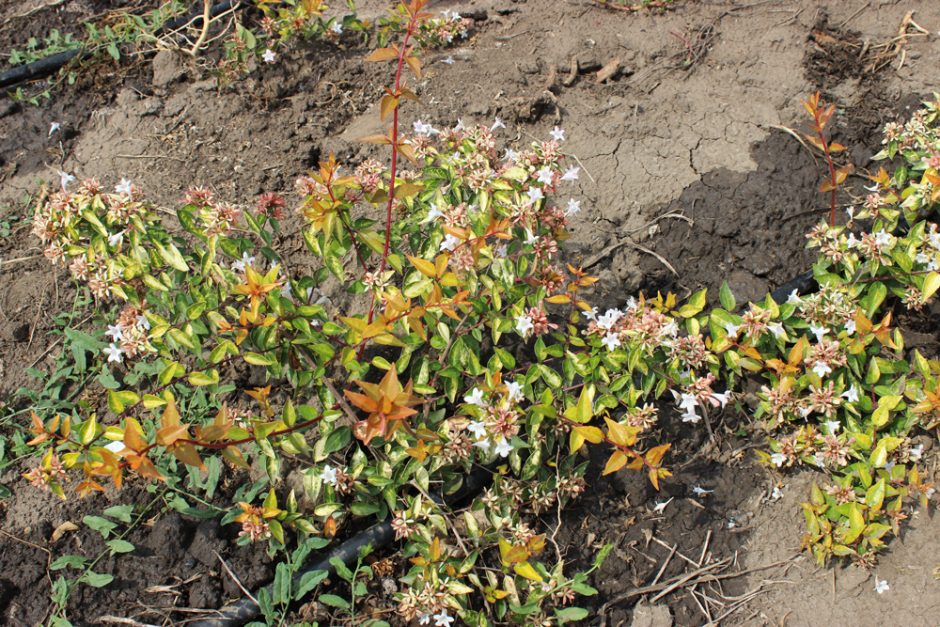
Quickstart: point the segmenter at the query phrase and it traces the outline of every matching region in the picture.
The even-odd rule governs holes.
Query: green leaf
[[[119,505],[107,508],[103,512],[104,515],[125,523],[130,523],[132,519],[132,514],[134,510],[132,505]]]
[[[882,478],[869,488],[865,497],[865,502],[871,510],[878,510],[882,506],[886,491],[886,483],[884,478]]]
[[[583,620],[589,616],[588,610],[578,607],[568,607],[570,608],[559,609],[555,609],[556,618],[562,623],[566,622]]]
[[[105,587],[113,581],[113,575],[105,573],[97,573],[93,571],[88,571],[78,580],[85,583],[93,587],[98,588]]]
[[[925,277],[922,292],[922,302],[927,302],[940,288],[940,275],[936,272],[931,272]]]
[[[298,601],[308,594],[312,590],[316,588],[320,583],[328,577],[328,571],[322,570],[317,570],[304,573],[300,578],[293,595],[293,600]]]
[[[100,516],[88,515],[83,518],[83,523],[100,534],[106,539],[117,526],[117,524]]]
[[[177,270],[188,272],[189,268],[180,252],[173,243],[168,243],[166,247],[162,246],[159,242],[154,241],[153,244],[161,257],[168,265]]]
[[[135,546],[130,542],[120,539],[114,539],[105,543],[114,554],[127,553],[135,550]]]
[[[57,571],[69,567],[78,569],[83,567],[88,562],[86,557],[75,555],[63,555],[52,562],[49,568],[52,571]]]
[[[243,355],[244,360],[251,365],[262,366],[269,366],[275,363],[274,359],[254,352],[248,352]]]
[[[326,605],[342,609],[350,609],[350,603],[341,597],[331,594],[322,594],[317,597],[317,601]]]
[[[734,310],[736,306],[736,301],[726,281],[723,281],[720,287],[719,294],[719,299],[722,307],[730,312]]]

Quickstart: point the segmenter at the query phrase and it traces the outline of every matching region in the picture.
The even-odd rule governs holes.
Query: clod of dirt
[[[181,62],[182,60],[178,52],[164,50],[157,53],[154,57],[152,62],[153,78],[153,86],[157,88],[164,88],[178,81],[184,77],[186,72]]]
[[[667,606],[657,605],[649,605],[642,601],[634,608],[631,627],[670,627],[673,625],[672,614]]]

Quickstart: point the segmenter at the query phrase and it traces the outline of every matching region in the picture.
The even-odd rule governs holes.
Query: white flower
[[[117,247],[121,245],[123,241],[124,231],[119,232],[114,234],[109,235],[108,242],[109,246],[113,247]]]
[[[846,240],[846,245],[849,249],[857,247],[860,242],[855,237],[854,233],[850,233]]]
[[[844,328],[848,335],[854,335],[856,332],[856,322],[854,318],[849,320],[845,322]]]
[[[54,133],[60,131],[61,127],[60,123],[58,122],[52,122],[50,125],[49,131],[47,137],[51,137]]]
[[[263,61],[268,64],[273,64],[276,60],[276,55],[274,51],[269,48],[264,51],[262,57]]]
[[[630,311],[637,309],[638,305],[638,301],[634,296],[630,296],[627,300],[625,305],[627,310]]]
[[[591,321],[597,321],[597,315],[598,311],[596,306],[589,310],[581,312],[583,316],[587,319]]]
[[[539,241],[539,237],[532,232],[527,226],[525,229],[526,238],[524,241],[525,244],[530,246],[534,245]]]
[[[484,399],[484,393],[481,389],[474,387],[470,393],[464,396],[464,402],[468,404],[477,406],[481,407],[485,407],[486,403]]]
[[[730,322],[724,323],[724,328],[729,338],[736,338],[740,327],[741,326]]]
[[[494,452],[498,454],[499,456],[504,458],[508,456],[512,451],[513,447],[509,441],[503,435],[497,443]]]
[[[448,65],[453,65],[455,62],[455,58],[454,60],[453,56],[449,56],[444,59],[441,62]]]
[[[777,453],[773,453],[770,457],[771,462],[778,467],[781,467],[786,461],[786,456],[779,452]]]
[[[255,257],[250,255],[246,252],[244,252],[241,259],[236,261],[232,263],[232,269],[242,273],[246,272],[246,267],[254,265],[255,261]]]
[[[145,330],[150,330],[151,325],[148,319],[142,313],[136,317],[135,322],[137,326]]]
[[[815,335],[817,342],[821,342],[824,337],[828,334],[829,330],[827,327],[823,326],[810,325],[809,330]]]
[[[718,402],[720,407],[723,408],[726,406],[730,398],[731,391],[727,391],[723,393],[713,393],[711,397],[713,400]]]
[[[571,167],[562,175],[561,180],[564,181],[573,181],[578,180],[580,167]]]
[[[510,148],[506,148],[503,158],[509,162],[515,162],[518,156],[517,152]]]
[[[111,338],[114,342],[120,341],[123,337],[123,331],[121,325],[108,325],[108,329],[105,335]]]
[[[910,448],[909,453],[909,460],[916,462],[921,460],[923,454],[924,444],[920,444]]]
[[[822,378],[832,373],[832,369],[827,362],[820,360],[821,361],[816,361],[812,369],[814,373],[821,378]]]
[[[789,295],[786,302],[789,304],[799,305],[802,302],[797,289],[794,289]]]
[[[486,431],[485,424],[481,421],[471,421],[467,427],[467,429],[477,440],[484,439],[488,437]]]
[[[507,381],[505,385],[507,389],[507,396],[511,402],[519,402],[524,399],[523,388],[522,384],[517,381]]]
[[[441,251],[451,251],[455,249],[460,243],[460,239],[450,234],[447,234],[444,239],[441,243],[440,248]]]
[[[834,435],[840,430],[841,426],[840,422],[836,420],[829,420],[824,422],[829,434]]]
[[[422,222],[422,224],[430,222],[444,216],[443,212],[436,206],[430,209],[426,217]]]
[[[530,187],[528,192],[526,192],[529,196],[529,202],[533,205],[542,199],[545,198],[545,194],[542,193],[542,188],[538,187]]]
[[[430,613],[421,616],[419,620],[419,624],[422,625],[426,625],[430,624],[430,623],[432,616]]]
[[[775,322],[768,324],[767,328],[771,333],[774,337],[778,339],[786,337],[785,331],[782,324],[779,322]]]
[[[928,235],[928,243],[934,248],[940,250],[940,233],[935,232]]]
[[[516,331],[524,338],[531,332],[534,326],[532,319],[527,315],[524,314],[516,317]]]
[[[537,180],[544,185],[550,185],[553,180],[553,174],[552,170],[548,167],[544,167],[538,171],[538,175]]]
[[[773,490],[770,497],[770,500],[775,501],[780,499],[783,495],[782,490],[778,486],[774,486]]]
[[[104,348],[103,351],[108,357],[107,361],[109,363],[113,362],[120,363],[124,360],[123,359],[124,352],[122,348],[118,347],[115,343],[111,343],[108,347]]]
[[[331,31],[337,35],[341,35],[343,32],[343,28],[342,24],[338,21],[335,21],[331,26]]]
[[[694,486],[691,491],[697,496],[701,497],[710,494],[714,492],[714,490],[709,490],[698,486]]]
[[[440,132],[431,125],[432,124],[425,123],[421,120],[418,120],[413,123],[413,129],[416,135],[425,135],[427,136],[437,134]]]
[[[337,486],[337,469],[328,464],[324,466],[324,467],[320,475],[320,478],[323,482],[333,486]]]
[[[859,398],[859,394],[857,389],[854,383],[849,389],[841,394],[842,398],[846,399],[846,402],[851,403],[858,402]]]
[[[107,445],[103,447],[113,453],[118,453],[124,450],[125,446],[122,441],[112,441]]]
[[[624,316],[623,312],[618,309],[608,309],[601,317],[596,320],[596,325],[603,330],[609,330]]]
[[[68,185],[76,180],[76,177],[68,173],[62,171],[58,171],[60,178],[60,184],[63,191],[67,189]]]
[[[665,501],[657,502],[653,509],[654,512],[659,514],[663,513],[668,504],[672,501],[674,497],[672,497]]]
[[[491,131],[495,131],[497,129],[505,129],[506,127],[503,121],[498,117],[496,117],[494,121],[494,122],[490,128]]]
[[[125,195],[131,198],[132,194],[132,185],[131,181],[123,177],[118,184],[114,188],[116,193]]]
[[[461,118],[458,118],[457,123],[454,128],[455,131],[460,131],[465,130],[465,126]]]
[[[855,208],[854,206],[849,206],[846,210],[846,212],[848,216],[849,221],[850,221],[854,220]]]
[[[881,229],[876,233],[874,238],[876,246],[880,249],[890,246],[893,240],[893,237],[883,229]]]
[[[289,281],[285,281],[285,282],[280,291],[280,295],[284,298],[291,298],[293,294],[291,285]]]
[[[565,215],[568,216],[575,215],[581,211],[580,201],[573,199],[569,199],[567,206],[565,210]]]
[[[875,579],[875,584],[874,589],[878,594],[882,594],[890,589],[888,582],[884,580],[879,579],[876,574]]]
[[[607,349],[608,351],[612,351],[621,346],[621,340],[618,334],[613,333],[609,333],[604,336],[601,342]]]
[[[679,329],[678,323],[674,320],[671,320],[662,326],[660,331],[660,335],[666,337],[666,336],[675,338],[678,335]]]
[[[435,623],[434,622],[435,627],[449,627],[455,620],[455,618],[449,615],[446,609],[442,609],[439,613],[433,616]],[[459,20],[459,14],[458,17]]]
[[[474,442],[472,446],[479,448],[484,451],[488,453],[488,452],[491,447],[491,440],[487,437],[476,442]]]
[[[556,125],[550,133],[553,140],[561,142],[565,140],[565,131],[557,126]]]
[[[697,424],[701,420],[701,416],[697,415],[693,409],[687,412],[682,414],[681,417],[683,423],[688,423]]]

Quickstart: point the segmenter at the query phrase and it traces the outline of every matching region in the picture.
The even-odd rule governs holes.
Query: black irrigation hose
[[[812,271],[808,271],[785,283],[772,292],[771,296],[776,303],[780,304],[785,302],[795,289],[800,296],[814,291],[817,286]]]
[[[45,77],[53,74],[77,57],[83,59],[90,57],[93,52],[80,47],[51,55],[42,59],[23,65],[15,67],[0,74],[0,89],[16,86],[20,83]],[[157,36],[169,31],[173,31],[191,22],[196,26],[202,25],[203,15],[200,11],[198,15],[182,16],[169,21],[156,31]],[[212,6],[210,10],[210,19],[230,10],[243,8],[248,5],[240,0],[226,0]]]
[[[347,565],[354,562],[358,557],[360,549],[368,545],[374,550],[381,549],[392,543],[395,535],[389,519],[356,534],[295,574],[293,581],[295,586],[306,573],[317,571],[327,571],[332,575],[335,569],[330,561],[336,557]],[[217,610],[216,616],[190,623],[191,627],[239,627],[260,616],[260,609],[255,600],[258,595],[257,591],[252,597],[246,596]],[[464,483],[455,494],[446,499],[447,504],[456,505],[479,493],[490,479],[492,472],[484,467],[475,471],[466,476]],[[273,591],[273,583],[265,587],[270,595]]]

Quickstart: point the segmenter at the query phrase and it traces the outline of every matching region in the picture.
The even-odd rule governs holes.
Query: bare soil
[[[583,166],[578,193],[584,209],[576,218],[568,251],[601,276],[596,299],[614,306],[638,291],[673,290],[681,295],[727,280],[740,300],[756,299],[810,267],[803,234],[827,209],[817,191],[822,166],[788,131],[804,124],[800,101],[816,89],[839,106],[836,135],[860,173],[870,166],[884,122],[900,119],[940,85],[940,5],[931,0],[678,1],[668,13],[611,12],[587,0],[474,0],[432,3],[432,8],[475,12],[473,38],[456,48],[428,53],[426,77],[416,86],[423,103],[406,113],[406,125],[419,118],[437,125],[504,119],[506,141],[544,136],[555,124],[567,130],[566,148]],[[301,43],[229,88],[219,89],[206,67],[167,50],[122,64],[91,64],[81,70],[78,85],[60,89],[40,108],[0,101],[0,218],[12,231],[0,241],[0,393],[6,398],[22,385],[36,385],[26,367],[49,368],[56,357],[53,316],[70,308],[73,296],[67,277],[46,265],[24,219],[39,181],[57,179],[56,169],[111,182],[126,176],[156,202],[171,208],[190,185],[208,185],[229,201],[248,204],[263,191],[291,192],[293,180],[331,151],[351,163],[375,150],[354,141],[378,128],[375,105],[388,78],[383,67],[362,63],[367,48],[351,39],[342,47]],[[746,418],[713,416],[715,440],[666,421],[664,437],[676,442],[670,457],[675,474],[657,494],[643,478],[624,473],[598,481],[573,509],[544,519],[559,553],[583,567],[606,541],[617,547],[596,577],[591,624],[896,625],[929,626],[939,623],[940,583],[931,574],[940,562],[932,543],[940,531],[935,511],[921,512],[871,573],[855,566],[818,568],[798,550],[803,525],[799,509],[813,475],[778,476],[755,464],[750,448],[761,442]],[[190,608],[216,608],[241,594],[221,559],[248,589],[266,583],[272,570],[263,550],[236,548],[231,528],[156,508],[129,537],[136,551],[102,561],[95,570],[115,574],[115,582],[101,590],[80,586],[68,606],[75,624],[101,624],[105,616],[131,617],[146,623],[178,624],[193,617]],[[139,487],[64,504],[24,486],[17,463],[0,470],[0,483],[14,491],[0,506],[0,623],[38,625],[49,615],[50,562],[64,553],[95,555],[104,545],[80,520],[115,503],[149,504],[154,495]],[[33,37],[132,3],[68,0],[17,18],[45,1],[0,1],[0,53]],[[680,587],[660,597],[640,590],[728,558],[724,579]],[[909,321],[921,344],[937,351],[937,329],[929,320]],[[894,39],[908,11],[931,35]],[[377,17],[387,2],[360,2],[360,13]],[[220,505],[245,477],[234,476],[221,488]],[[52,542],[52,532],[67,521],[80,527]],[[874,594],[875,575],[891,584],[885,594]],[[850,194],[862,194],[860,176],[852,178]],[[307,264],[299,245],[291,263]],[[49,136],[52,121],[63,130]]]

